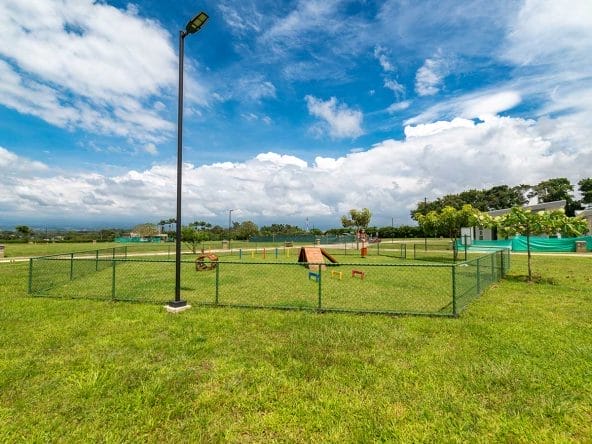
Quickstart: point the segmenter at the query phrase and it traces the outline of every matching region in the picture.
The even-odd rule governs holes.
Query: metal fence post
[[[468,250],[467,239],[467,237],[469,236],[465,235],[464,244],[464,260],[467,261],[468,254],[467,251]]]
[[[73,278],[73,261],[74,253],[70,253],[70,280],[74,279]]]
[[[32,294],[32,282],[33,264],[33,258],[30,258],[29,261],[29,266],[28,293],[31,294]]]
[[[216,266],[215,271],[216,269],[215,276],[215,305],[218,305],[219,303],[219,275],[220,263],[217,263]]]
[[[112,299],[115,299],[116,293],[116,263],[114,258],[112,258],[112,290],[111,295]]]
[[[319,265],[318,276],[318,309],[321,310],[322,308],[322,283],[321,285],[322,277],[322,267],[323,266]]]
[[[96,250],[96,252],[95,257],[96,255],[95,262],[95,271],[98,271],[99,265],[98,267],[99,259],[99,250]]]
[[[495,270],[495,254],[492,254],[491,257],[491,283],[495,282],[498,280],[496,271]]]
[[[457,311],[457,307],[456,302],[457,304],[456,297],[456,265],[452,265],[451,267],[452,273],[452,313],[455,317],[456,316],[458,315]]]
[[[480,259],[477,259],[476,262],[476,281],[477,297],[480,293]]]

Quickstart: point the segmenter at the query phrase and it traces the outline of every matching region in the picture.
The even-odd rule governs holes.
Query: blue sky
[[[592,174],[592,3],[588,1],[344,1],[332,0],[270,1],[260,0],[195,2],[56,0],[0,0],[0,217],[0,227],[14,224],[84,226],[123,225],[167,219],[175,215],[178,30],[201,9],[211,16],[203,31],[186,39],[185,83],[183,219],[225,224],[229,208],[237,220],[252,220],[260,225],[274,222],[323,227],[338,226],[340,217],[351,208],[370,208],[376,226],[409,223],[409,212],[418,201],[468,189],[536,182],[553,177],[568,177],[573,183]]]

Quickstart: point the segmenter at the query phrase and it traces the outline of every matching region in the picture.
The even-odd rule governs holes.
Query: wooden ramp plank
[[[327,258],[330,262],[334,263],[338,263],[338,262],[332,255],[328,253],[325,249],[322,248],[320,249],[323,256]]]

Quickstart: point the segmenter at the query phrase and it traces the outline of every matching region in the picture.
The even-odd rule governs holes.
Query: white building
[[[461,236],[469,236],[467,240],[469,241],[476,240],[498,240],[496,228],[492,228],[469,227],[461,229]],[[524,208],[534,212],[545,211],[553,211],[565,209],[566,201],[564,200],[529,205],[525,205]],[[492,217],[498,217],[506,214],[511,211],[511,207],[507,209],[493,210],[486,213]],[[589,226],[592,222],[592,209],[590,209],[590,215],[588,220]]]

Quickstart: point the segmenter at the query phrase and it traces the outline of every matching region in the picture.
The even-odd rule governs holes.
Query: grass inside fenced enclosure
[[[184,254],[181,263],[181,297],[191,304],[207,304],[239,306],[364,312],[456,315],[488,286],[499,279],[506,267],[491,255],[491,260],[469,261],[460,272],[451,265],[397,258],[401,250],[393,249],[393,256],[387,256],[377,248],[369,250],[369,255],[361,257],[359,252],[340,248],[326,249],[337,261],[318,271],[318,266],[297,263],[299,248],[245,249],[218,252],[217,268],[201,271],[193,261],[198,255]],[[132,256],[124,249],[108,250],[31,259],[29,286],[32,294],[44,296],[166,303],[174,283],[174,262],[157,255]]]
[[[174,316],[154,305],[82,300],[36,298],[27,296],[27,263],[0,263],[0,442],[369,442],[588,442],[592,432],[592,291],[592,258],[533,256],[533,270],[542,277],[533,284],[525,283],[526,256],[513,254],[510,275],[491,287],[457,319],[408,317],[356,316],[343,314],[198,308]]]
[[[97,249],[105,249],[117,247],[127,247],[129,254],[142,254],[154,252],[167,257],[175,257],[175,242],[149,243],[83,242],[72,243],[68,242],[33,242],[31,243],[5,243],[5,254],[6,258],[41,256],[86,251],[93,251]],[[202,249],[219,252],[236,251],[240,249],[260,251],[264,248],[271,249],[285,249],[285,242],[252,242],[241,240],[231,240],[230,244],[222,241],[205,241],[197,246],[197,253]],[[385,239],[380,243],[381,248],[391,249],[393,244],[421,244],[420,239]],[[360,247],[354,242],[343,242],[338,245],[345,246],[350,252]],[[449,245],[448,241],[429,239],[430,245]],[[182,243],[182,252],[191,254],[192,248],[188,243]],[[301,242],[292,242],[293,248],[312,244]],[[320,247],[331,248],[331,244],[321,244]],[[370,248],[376,248],[378,244],[369,244]]]
[[[220,261],[216,270],[196,271],[193,261],[182,261],[181,296],[192,304],[223,304],[255,306],[305,308],[313,309],[319,307],[319,286],[322,285],[322,308],[327,309],[432,312],[451,312],[451,273],[448,267],[402,267],[382,266],[370,261],[363,264],[340,264],[320,271],[321,283],[317,279],[319,271],[312,271],[302,265],[293,263],[257,262],[249,257],[243,262]],[[174,262],[152,261],[131,259],[97,262],[111,265],[94,272],[95,260],[55,260],[37,261],[34,266],[33,291],[47,296],[81,298],[111,299],[166,303],[174,286]],[[51,286],[49,282],[56,279],[57,274],[61,276],[59,285]],[[352,277],[352,269],[364,273],[364,280],[360,276]],[[94,271],[87,274],[86,270]]]

